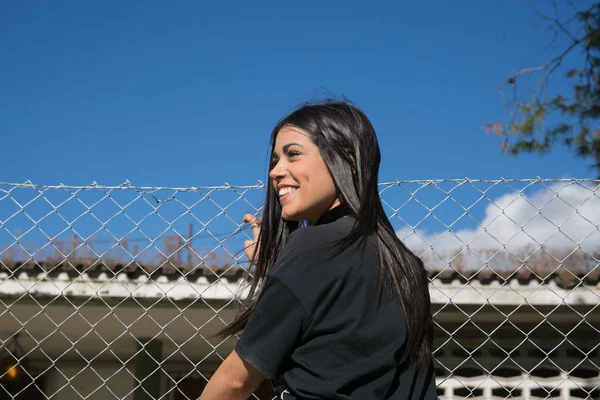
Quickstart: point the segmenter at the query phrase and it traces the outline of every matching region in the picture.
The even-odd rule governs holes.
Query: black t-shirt
[[[236,347],[238,355],[272,380],[281,399],[346,399],[373,400],[396,399],[436,399],[434,370],[431,361],[424,370],[418,371],[414,366],[400,363],[406,339],[406,324],[400,304],[385,292],[379,297],[378,282],[378,257],[376,241],[372,238],[352,245],[338,254],[332,245],[349,233],[354,222],[351,216],[343,216],[339,208],[328,212],[317,225],[301,228],[291,233],[268,276],[263,294]]]

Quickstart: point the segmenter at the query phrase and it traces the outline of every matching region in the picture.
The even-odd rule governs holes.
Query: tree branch
[[[519,76],[545,70],[551,67],[551,68],[546,75],[553,73],[561,64],[564,58],[575,48],[588,38],[589,33],[581,38],[576,37],[564,26],[577,18],[577,13],[564,22],[561,22],[558,16],[559,14],[556,0],[552,0],[553,9],[556,16],[555,18],[549,17],[538,10],[534,4],[531,6],[536,16],[550,23],[554,26],[557,27],[559,32],[561,32],[569,38],[572,42],[562,53],[543,64],[535,67],[524,68],[511,75],[504,84],[508,83],[513,84]],[[544,49],[544,51],[554,43],[558,36],[558,32],[554,32],[554,36]],[[571,7],[575,7],[573,3]]]
[[[516,78],[521,75],[540,71],[548,68],[553,64],[555,64],[549,73],[554,72],[558,66],[562,63],[562,61],[567,54],[576,47],[587,38],[587,34],[586,36],[573,42],[569,47],[562,52],[562,53],[551,60],[543,64],[536,67],[525,68],[513,74],[508,80],[509,83],[513,83]]]

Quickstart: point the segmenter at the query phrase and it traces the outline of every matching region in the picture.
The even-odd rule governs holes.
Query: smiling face
[[[272,181],[273,187],[281,205],[283,219],[289,221],[309,220],[314,225],[324,213],[340,204],[335,186],[330,173],[318,149],[306,131],[292,126],[286,125],[281,128],[276,137],[269,176]]]

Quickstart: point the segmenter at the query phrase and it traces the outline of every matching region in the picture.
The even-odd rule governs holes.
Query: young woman
[[[432,323],[427,276],[421,261],[406,248],[398,238],[384,212],[378,193],[379,148],[374,129],[364,113],[348,102],[328,101],[301,107],[280,121],[273,130],[271,140],[272,157],[264,213],[259,225],[252,217],[246,216],[244,221],[253,223],[257,241],[251,259],[256,265],[253,282],[241,313],[220,333],[226,335],[244,330],[235,349],[220,366],[205,388],[200,400],[247,399],[264,379],[270,379],[280,399],[350,399],[369,400],[398,399],[436,399],[435,380],[431,356]],[[309,221],[309,226],[298,228],[299,221]]]

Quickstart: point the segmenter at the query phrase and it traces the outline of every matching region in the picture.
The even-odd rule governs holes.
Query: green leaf
[[[520,129],[522,133],[526,136],[531,136],[533,132],[534,126],[534,117],[530,115],[530,116],[525,119],[520,125]]]

